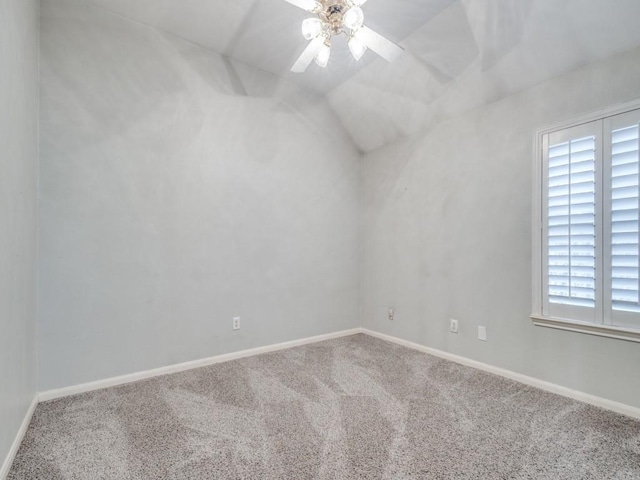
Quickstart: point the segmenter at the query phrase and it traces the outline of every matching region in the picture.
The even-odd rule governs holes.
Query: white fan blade
[[[325,41],[324,37],[320,36],[310,41],[307,47],[295,63],[291,69],[292,72],[297,73],[303,73],[313,61],[316,56],[322,47]]]
[[[318,6],[318,2],[314,0],[285,0],[285,1],[302,9],[310,12],[314,12]]]
[[[365,26],[362,26],[354,35],[370,49],[388,61],[391,62],[398,58],[404,50],[403,48],[392,42],[381,35]]]

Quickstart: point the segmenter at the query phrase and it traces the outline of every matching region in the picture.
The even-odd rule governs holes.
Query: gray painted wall
[[[75,0],[46,0],[42,1],[40,250],[41,254],[40,390],[47,390],[230,352],[358,326],[359,270],[359,202],[360,156],[322,98],[267,74],[230,61],[210,51]],[[241,316],[242,330],[232,332],[232,316]]]
[[[640,408],[640,344],[537,327],[531,324],[531,219],[533,140],[537,129],[640,96],[640,49],[583,68],[508,98],[438,124],[435,128],[365,155],[363,166],[363,315],[365,327]],[[449,318],[459,319],[461,331],[457,336],[448,332]],[[478,325],[488,327],[488,343],[476,340]],[[396,307],[396,319],[391,323],[387,318],[387,307]]]
[[[0,0],[0,268],[0,467],[3,462],[36,393],[36,318],[37,224],[36,203],[38,91],[38,0]]]
[[[42,6],[41,271],[40,390],[47,390],[252,347],[359,326],[359,304],[366,327],[624,403],[640,407],[640,385],[633,375],[640,359],[638,344],[534,327],[529,319],[531,291],[531,173],[533,133],[537,128],[640,96],[640,51],[629,52],[550,81],[522,93],[437,124],[434,128],[366,155],[361,178],[359,155],[324,100],[285,81],[229,60],[207,50],[75,0],[44,0]],[[456,100],[474,96],[470,83],[440,107],[440,112],[458,112]],[[461,320],[461,334],[448,333],[448,318]],[[477,325],[488,326],[489,342],[475,339]],[[361,273],[359,269],[359,214],[363,211]],[[231,317],[242,316],[242,330],[231,331]],[[386,318],[388,306],[396,307],[396,320],[391,324]]]

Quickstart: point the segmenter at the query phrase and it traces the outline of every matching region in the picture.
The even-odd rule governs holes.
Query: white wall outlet
[[[459,332],[459,324],[458,320],[452,319],[450,319],[450,331],[453,333],[458,334]]]
[[[388,319],[391,321],[393,321],[395,317],[395,310],[393,308],[389,308],[388,311]]]
[[[234,317],[233,320],[232,326],[233,330],[239,330],[240,328],[240,317]]]
[[[479,326],[478,329],[478,339],[482,341],[487,341],[487,331],[485,326]]]

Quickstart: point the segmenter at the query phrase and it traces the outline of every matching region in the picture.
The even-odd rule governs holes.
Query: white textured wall
[[[36,202],[38,92],[38,0],[0,0],[0,469],[36,392],[36,317],[37,225]]]
[[[536,327],[531,322],[531,216],[533,141],[536,129],[617,103],[640,98],[640,50],[634,50],[552,80],[524,92],[442,123],[429,130],[365,155],[363,163],[363,319],[369,328],[640,408],[640,344]],[[450,334],[447,327],[450,317],[460,320],[460,335]],[[489,342],[476,341],[478,324],[487,326]],[[386,320],[389,305],[397,309],[395,322]]]
[[[40,390],[62,387],[248,348],[354,327],[359,324],[358,230],[360,157],[323,99],[259,71],[230,62],[215,53],[75,0],[42,0],[41,213]],[[233,333],[231,323],[234,315],[242,316],[242,330]]]

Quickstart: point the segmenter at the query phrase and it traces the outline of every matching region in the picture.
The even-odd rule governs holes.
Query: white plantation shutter
[[[591,121],[584,120],[566,128],[557,127],[540,132],[538,138],[541,154],[537,165],[536,194],[538,209],[534,209],[534,275],[533,318],[536,325],[572,330],[640,342],[640,111],[635,103],[635,109],[623,107],[590,117]]]
[[[548,212],[548,293],[550,303],[555,303],[589,307],[595,307],[595,236],[595,136],[572,140],[549,147]]]
[[[639,233],[639,213],[638,142],[639,132],[638,125],[629,127],[612,132],[611,225],[611,265],[612,287],[612,309],[640,312],[639,297],[639,272],[640,268],[638,247]]]
[[[640,113],[632,112],[607,119],[604,123],[606,142],[604,163],[611,165],[607,170],[609,174],[605,180],[608,200],[605,207],[610,218],[605,235],[609,242],[606,249],[607,257],[604,262],[608,265],[605,283],[607,287],[605,298],[606,305],[605,322],[617,326],[640,326],[640,253],[639,249],[640,237]]]
[[[546,136],[544,144],[545,166],[545,211],[546,222],[544,229],[546,251],[544,255],[545,313],[556,318],[582,318],[587,321],[596,321],[597,237],[596,222],[597,218],[596,199],[597,194],[596,159],[599,149],[598,122],[565,130]]]

